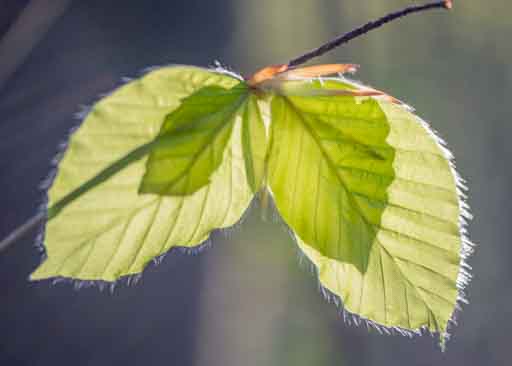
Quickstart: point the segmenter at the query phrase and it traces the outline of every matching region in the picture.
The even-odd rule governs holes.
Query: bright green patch
[[[236,117],[244,105],[248,96],[248,91],[242,83],[230,89],[226,89],[219,86],[209,86],[201,89],[183,100],[180,106],[166,117],[157,138],[159,142],[152,149],[147,164],[145,173],[139,191],[141,193],[151,193],[163,195],[187,195],[195,192],[208,183],[211,175],[222,162],[225,148],[230,136]]]
[[[267,136],[262,114],[258,106],[258,102],[256,96],[251,96],[246,106],[243,116],[243,126],[242,135],[244,154],[249,184],[254,192],[258,192],[261,187],[266,171],[265,161],[267,152]]]

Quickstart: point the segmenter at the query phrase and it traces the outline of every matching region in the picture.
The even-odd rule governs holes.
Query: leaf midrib
[[[313,130],[309,124],[306,120],[302,115],[300,110],[285,96],[282,96],[286,102],[298,117],[302,124],[305,129],[314,140],[331,170],[334,171],[336,177],[347,193],[350,199],[352,204],[359,210],[360,215],[369,226],[372,227],[375,225],[371,223],[367,219],[362,212],[361,208],[353,196],[353,194],[348,188],[347,184],[340,175],[338,171],[336,163],[332,161],[322,145],[320,139]]]
[[[313,130],[299,110],[296,107],[291,100],[285,96],[282,96],[283,100],[285,101],[298,117],[301,123],[304,128],[314,140],[331,170],[333,170],[338,180],[343,187],[346,192],[351,204],[358,210],[359,215],[370,229],[375,230],[374,225],[369,222],[362,212],[361,208],[353,196],[352,192],[348,189],[346,184],[343,179],[339,174],[335,164],[330,158],[320,142],[320,139]],[[367,258],[363,257],[363,267],[368,267]]]

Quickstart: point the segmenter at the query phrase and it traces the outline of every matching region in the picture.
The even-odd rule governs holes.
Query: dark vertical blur
[[[256,209],[228,236],[214,234],[213,247],[194,258],[172,252],[160,266],[149,266],[138,286],[119,285],[113,295],[95,288],[76,291],[68,284],[29,283],[26,279],[39,260],[31,235],[0,256],[0,365],[67,365],[158,364],[231,366],[246,365],[501,365],[510,364],[509,335],[512,325],[510,280],[512,276],[511,215],[510,190],[512,179],[509,158],[512,154],[507,98],[512,94],[512,50],[510,45],[512,2],[505,0],[456,2],[453,13],[439,11],[403,19],[323,57],[316,62],[351,62],[362,64],[357,77],[410,103],[448,142],[457,159],[459,171],[467,178],[475,218],[470,227],[471,238],[480,245],[470,261],[476,276],[469,289],[470,303],[460,316],[447,352],[442,355],[431,338],[388,337],[345,324],[334,306],[323,300],[308,269],[299,267],[294,244],[278,222],[261,222]],[[177,63],[207,66],[218,60],[245,74],[267,64],[283,62],[363,22],[411,3],[407,0],[272,0],[104,1],[0,0],[0,56],[0,109],[0,238],[36,211],[42,197],[37,185],[47,174],[58,145],[77,122],[71,118],[81,105],[93,103],[98,95],[114,88],[122,76],[135,76],[147,66]]]

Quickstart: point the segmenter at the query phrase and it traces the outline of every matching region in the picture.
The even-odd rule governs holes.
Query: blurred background
[[[479,246],[470,261],[476,275],[468,290],[470,305],[466,305],[444,355],[431,337],[382,336],[365,328],[346,324],[336,307],[322,299],[313,273],[299,264],[295,245],[280,222],[261,222],[257,209],[250,212],[243,223],[227,233],[214,233],[212,247],[195,257],[173,252],[158,266],[150,265],[138,285],[119,284],[113,294],[92,288],[76,291],[71,284],[29,283],[27,277],[41,258],[34,246],[35,232],[0,255],[0,365],[192,365],[229,366],[252,365],[506,365],[510,364],[512,244],[510,187],[512,183],[509,98],[512,93],[511,2],[506,0],[486,1],[456,1],[454,12],[433,11],[395,22],[323,57],[317,63],[348,62],[362,65],[358,78],[411,104],[448,141],[471,191],[469,202],[476,217],[469,226],[471,237]],[[175,63],[211,66],[216,59],[244,75],[268,64],[285,62],[331,38],[369,20],[412,3],[408,0],[232,0],[144,1],[0,0],[0,238],[35,213],[43,195],[37,186],[48,173],[51,159],[75,122],[73,114],[119,84],[120,77],[135,76],[147,66]]]

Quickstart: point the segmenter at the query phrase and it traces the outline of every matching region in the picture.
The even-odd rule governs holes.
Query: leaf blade
[[[461,213],[455,175],[442,148],[411,112],[402,107],[377,98],[362,98],[329,96],[328,90],[320,96],[311,85],[295,85],[292,89],[299,92],[293,95],[274,97],[272,113],[274,143],[271,157],[269,182],[279,212],[294,231],[298,245],[316,267],[322,286],[341,298],[347,310],[381,325],[409,330],[426,327],[433,332],[445,333],[456,304],[458,293],[457,282],[460,269],[462,238],[459,221]],[[310,173],[293,173],[292,164]],[[282,146],[303,146],[294,152]],[[366,108],[366,116],[356,115]],[[296,190],[304,198],[296,199]],[[319,198],[320,205],[311,203]],[[333,79],[329,88],[336,87]],[[341,82],[339,88],[346,89]],[[314,230],[320,227],[320,234]]]
[[[88,280],[113,281],[124,275],[140,273],[150,260],[176,246],[193,247],[203,242],[214,229],[231,226],[238,220],[252,198],[252,193],[247,184],[240,140],[240,121],[238,120],[225,150],[223,162],[213,174],[209,185],[186,197],[165,197],[149,194],[139,195],[137,190],[145,168],[145,157],[126,167],[66,205],[55,217],[47,222],[44,239],[47,258],[31,275],[32,280],[60,277]],[[119,89],[96,104],[76,133],[71,137],[70,144],[59,166],[59,171],[49,191],[49,206],[53,205],[100,171],[133,149],[153,141],[158,133],[163,117],[177,108],[182,98],[207,85],[218,85],[228,88],[237,84],[239,80],[204,69],[189,67],[171,67],[155,71]],[[195,218],[195,226],[189,223]]]

